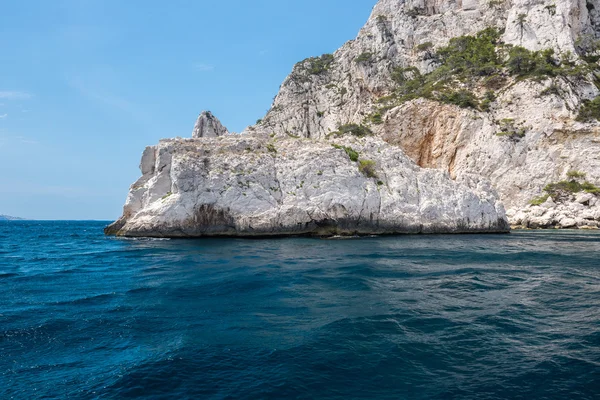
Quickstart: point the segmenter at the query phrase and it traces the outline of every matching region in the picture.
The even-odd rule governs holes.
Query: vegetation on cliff
[[[551,197],[555,201],[562,201],[576,193],[584,192],[594,194],[600,194],[600,188],[586,180],[586,174],[583,172],[575,170],[567,171],[567,179],[557,182],[551,183],[545,186],[544,190],[545,194],[539,197],[534,198],[530,202],[531,205],[541,205]]]
[[[470,108],[485,112],[489,110],[492,103],[496,100],[495,91],[503,88],[516,81],[527,79],[538,81],[560,77],[570,82],[585,78],[597,68],[596,64],[582,61],[577,62],[571,54],[556,55],[552,48],[533,52],[523,47],[504,44],[501,40],[501,32],[495,28],[488,28],[473,35],[462,36],[451,39],[449,44],[432,53],[432,59],[437,67],[432,71],[423,75],[416,67],[396,67],[391,72],[391,78],[397,84],[391,95],[378,99],[382,107],[375,114],[380,114],[393,107],[407,101],[418,98],[425,98],[465,108]],[[600,118],[600,100],[594,100],[584,107],[581,118]]]

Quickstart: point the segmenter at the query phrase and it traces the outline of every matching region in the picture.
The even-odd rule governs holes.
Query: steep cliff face
[[[362,121],[376,101],[391,92],[395,86],[391,74],[394,68],[413,66],[424,72],[436,69],[435,49],[447,45],[450,39],[466,35],[473,35],[491,26],[503,30],[502,43],[538,50],[552,48],[559,54],[577,54],[576,42],[582,38],[598,36],[597,26],[599,1],[593,0],[544,2],[528,0],[520,1],[412,1],[380,0],[374,8],[370,18],[355,40],[349,42],[330,56],[308,59],[298,63],[282,85],[281,89],[263,123],[265,128],[280,134],[291,133],[299,136],[320,138],[335,130],[341,124]],[[597,94],[597,89],[591,87],[580,95],[586,100]]]
[[[179,237],[218,236],[331,235],[418,233],[506,232],[508,227],[503,208],[489,184],[475,176],[462,176],[459,181],[453,181],[442,171],[418,168],[400,149],[374,137],[364,138],[346,137],[327,142],[304,139],[285,139],[267,138],[255,135],[244,135],[204,139],[178,139],[166,140],[145,150],[141,166],[143,175],[132,187],[121,219],[106,229],[107,233],[128,236]]]
[[[191,140],[168,140],[145,150],[141,166],[143,177],[132,186],[122,218],[106,231],[122,235],[176,236],[301,234],[506,231],[507,223],[495,191],[510,209],[508,213],[513,225],[529,227],[597,227],[600,223],[600,190],[592,183],[600,181],[600,67],[600,0],[514,0],[412,1],[380,0],[359,35],[334,53],[299,61],[284,81],[267,116],[238,136],[229,134],[212,114],[201,114]]]
[[[530,200],[540,195],[547,184],[563,180],[570,169],[586,172],[588,181],[600,183],[600,129],[596,118],[577,118],[586,102],[598,97],[598,56],[600,28],[600,4],[597,0],[515,1],[402,1],[382,0],[374,7],[371,17],[356,39],[349,42],[333,54],[299,62],[284,83],[262,125],[251,127],[250,131],[321,139],[347,124],[363,124],[389,143],[402,148],[419,166],[447,170],[453,178],[463,173],[480,174],[491,181],[512,214],[527,207]],[[487,70],[483,67],[460,81],[451,56],[443,54],[444,49],[454,52],[463,49],[456,38],[477,35],[489,27],[497,30],[495,69]],[[415,96],[406,95],[406,83],[417,81],[416,76],[433,89]],[[536,57],[547,57],[549,68],[523,66]],[[466,105],[453,97],[457,93],[475,96],[475,104]],[[439,82],[456,80],[444,86]],[[446,76],[438,72],[448,68]],[[543,53],[550,48],[554,54]]]

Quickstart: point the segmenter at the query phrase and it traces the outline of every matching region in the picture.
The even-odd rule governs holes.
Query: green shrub
[[[439,49],[435,54],[434,58],[439,63],[439,67],[432,72],[425,75],[421,74],[417,68],[413,67],[404,68],[400,67],[391,70],[391,77],[398,86],[392,98],[399,103],[421,97],[465,107],[479,108],[479,99],[465,87],[455,88],[460,82],[473,83],[475,78],[487,76],[498,73],[502,67],[500,59],[496,52],[496,45],[500,37],[500,32],[495,29],[489,28],[473,36],[464,36],[451,39],[448,45]]]
[[[562,193],[573,193],[581,191],[581,184],[575,181],[570,181],[564,180],[558,182],[549,184],[545,186],[544,191],[545,191],[554,198],[555,197]]]
[[[366,63],[371,61],[373,56],[372,53],[368,52],[363,52],[363,53],[356,57],[355,62],[358,63]]]
[[[581,171],[575,170],[571,170],[566,173],[567,177],[572,180],[585,179],[586,175],[586,173]]]
[[[408,16],[415,18],[415,17],[427,15],[427,14],[424,8],[420,7],[415,7],[405,11]]]
[[[509,56],[507,64],[508,71],[513,75],[520,77],[525,77],[537,79],[544,79],[548,77],[554,77],[559,75],[563,72],[560,61],[555,58],[553,49],[549,49],[538,51],[531,51],[519,46],[515,46],[509,50]]]
[[[531,205],[538,206],[546,202],[550,196],[551,195],[547,194],[545,195],[541,195],[543,196],[533,198],[529,203]]]
[[[466,90],[462,89],[457,91],[453,91],[441,92],[436,99],[444,103],[457,105],[462,108],[478,108],[479,104],[476,96],[472,93]]]
[[[600,95],[594,99],[590,101],[585,101],[580,109],[580,110],[576,119],[578,121],[585,122],[589,122],[595,120],[600,120]]]
[[[520,129],[516,131],[501,131],[496,133],[497,136],[506,136],[516,141],[517,141],[522,138],[525,137],[526,133],[527,132],[522,129]]]
[[[294,71],[297,73],[293,76],[297,79],[301,80],[306,80],[307,76],[302,74],[303,72],[308,75],[318,75],[322,74],[326,72],[330,69],[331,65],[334,61],[334,56],[331,54],[324,54],[319,57],[311,57],[304,60],[296,64]]]
[[[375,171],[376,165],[375,161],[362,159],[360,160],[359,161],[359,171],[367,177],[370,178],[376,178],[378,177]]]
[[[489,89],[496,90],[502,89],[506,84],[508,79],[504,76],[500,75],[494,75],[484,78],[482,85]]]
[[[496,7],[503,6],[505,4],[505,0],[491,0],[487,3],[492,7]]]
[[[364,137],[362,136],[372,135],[373,133],[369,128],[362,125],[354,124],[347,124],[338,127],[338,131],[334,133],[337,135],[351,134],[358,137]]]
[[[377,125],[382,124],[383,124],[383,121],[382,116],[380,112],[376,112],[376,113],[370,115],[368,118],[370,122]]]
[[[556,5],[554,4],[550,5],[548,5],[544,7],[552,16],[556,15]]]
[[[409,67],[405,68],[401,67],[397,67],[392,70],[391,75],[392,80],[398,84],[402,85],[413,80],[423,81],[423,78],[419,70],[415,67]]]
[[[579,63],[566,53],[557,58],[552,49],[537,51],[531,51],[519,46],[505,45],[500,40],[501,32],[494,28],[488,28],[473,35],[462,36],[451,39],[447,46],[439,48],[432,57],[437,66],[432,72],[422,75],[416,67],[395,67],[390,72],[391,79],[397,84],[393,94],[377,101],[387,103],[386,109],[416,98],[425,98],[466,107],[478,108],[486,112],[496,97],[486,94],[484,98],[480,98],[473,93],[476,86],[484,86],[489,89],[499,90],[507,85],[507,76],[511,75],[521,79],[541,80],[558,76],[584,78],[598,66]],[[525,15],[518,19],[519,24],[525,24]],[[550,88],[544,94],[551,94],[554,88]],[[590,112],[583,112],[582,119]]]
[[[489,90],[487,91],[486,92],[484,97],[486,101],[487,100],[491,102],[495,101],[498,98],[493,90]]]
[[[315,58],[311,59],[309,66],[307,70],[309,74],[314,75],[321,74],[329,70],[330,67],[334,60],[333,54],[323,54],[322,56]]]
[[[517,126],[514,119],[510,118],[511,119],[504,119],[499,122],[500,131],[495,134],[498,136],[505,136],[511,139],[516,141],[521,139],[526,135],[527,129],[521,126]]]
[[[586,181],[582,183],[574,179],[569,180],[565,180],[555,183],[548,184],[543,190],[550,195],[554,200],[558,199],[563,198],[572,194],[584,191],[588,193],[596,194],[600,194],[600,188],[591,183]]]
[[[587,182],[582,183],[581,187],[585,192],[595,194],[600,194],[600,188],[586,181]]]
[[[358,161],[359,155],[359,153],[349,147],[344,147],[344,150],[347,154],[351,161],[355,162]]]
[[[500,38],[500,32],[494,28],[488,28],[472,36],[462,36],[451,39],[448,46],[440,48],[437,53],[438,58],[443,66],[450,70],[452,74],[462,74],[468,76],[485,76],[497,72],[502,66],[496,48]]]
[[[494,91],[492,90],[488,90],[485,94],[484,98],[480,105],[481,110],[485,111],[489,111],[490,107],[491,109],[491,104],[496,100],[496,96]]]
[[[545,96],[554,95],[559,96],[561,95],[561,91],[559,86],[553,83],[551,85],[544,89],[540,92],[540,96]]]
[[[332,146],[337,149],[339,149],[344,150],[352,162],[357,162],[359,158],[359,153],[354,150],[350,147],[337,145],[338,144],[333,144]]]
[[[575,42],[575,47],[578,54],[586,61],[590,63],[596,63],[600,58],[598,54],[600,50],[600,41],[596,39],[594,35],[587,34],[585,35],[581,35]]]
[[[416,50],[420,52],[423,52],[433,48],[433,43],[429,41],[418,45],[417,47],[416,45]]]

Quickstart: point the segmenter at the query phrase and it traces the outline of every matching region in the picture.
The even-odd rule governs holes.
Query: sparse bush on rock
[[[355,60],[356,63],[358,64],[363,63],[367,63],[371,61],[373,56],[372,53],[368,52],[364,52],[358,56]]]
[[[504,119],[499,122],[499,127],[500,131],[495,134],[498,136],[504,136],[508,137],[513,140],[517,141],[526,136],[527,129],[521,125],[523,124],[517,124],[514,119],[508,118],[510,119]]]
[[[590,101],[584,101],[583,105],[580,110],[576,119],[581,122],[589,122],[595,120],[600,120],[600,96],[599,96]]]
[[[332,146],[337,149],[339,149],[344,150],[352,162],[357,162],[359,158],[359,153],[354,150],[350,147],[333,144]]]
[[[550,196],[549,194],[546,194],[538,197],[536,197],[529,202],[529,204],[534,206],[538,206],[546,202]]]
[[[486,94],[481,98],[477,88],[483,86],[497,91],[509,83],[508,77],[515,79],[529,79],[537,81],[558,77],[573,79],[582,79],[598,66],[592,63],[576,63],[568,53],[557,57],[553,49],[532,51],[520,46],[506,45],[500,41],[501,33],[497,28],[487,28],[474,35],[469,35],[452,38],[447,45],[438,49],[431,58],[437,63],[437,67],[431,73],[423,74],[415,67],[397,67],[392,70],[390,76],[397,85],[392,95],[380,99],[378,103],[385,104],[379,111],[385,111],[395,105],[418,98],[425,98],[462,107],[488,111],[493,100]],[[600,100],[598,100],[597,111],[593,108],[597,105],[593,103],[582,109],[582,118],[587,118],[591,115],[600,115]],[[542,95],[552,94],[558,92],[554,86],[542,93]],[[424,43],[418,50],[424,50],[428,43]]]
[[[367,127],[363,125],[353,124],[346,124],[338,127],[338,130],[329,134],[332,135],[341,136],[346,134],[350,134],[354,136],[360,137],[369,136],[374,133]]]
[[[571,195],[575,193],[584,192],[595,194],[600,194],[600,188],[593,184],[585,180],[586,174],[580,171],[572,170],[567,173],[567,180],[557,182],[548,184],[543,190],[554,200],[563,200]]]
[[[362,159],[360,160],[359,161],[359,171],[367,177],[370,178],[378,178],[378,177],[375,170],[376,166],[375,162],[371,160]]]

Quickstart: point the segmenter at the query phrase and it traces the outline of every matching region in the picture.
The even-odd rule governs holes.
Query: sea
[[[313,238],[160,240],[105,237],[102,230],[108,222],[9,221],[0,223],[0,399],[528,399],[600,399],[600,233],[588,231],[518,231],[508,234],[390,236],[331,240]]]

